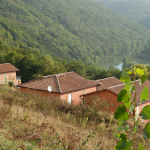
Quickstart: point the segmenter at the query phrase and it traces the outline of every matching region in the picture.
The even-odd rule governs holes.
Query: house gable
[[[47,91],[48,91],[48,86],[52,86],[52,92],[54,92],[61,93],[61,94],[70,92],[75,91],[82,89],[91,87],[99,85],[100,83],[90,80],[84,78],[80,76],[74,72],[69,72],[61,74],[47,76],[43,76],[43,77],[33,80],[30,81],[17,86],[32,89]]]

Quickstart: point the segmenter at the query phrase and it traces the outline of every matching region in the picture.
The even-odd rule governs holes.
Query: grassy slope
[[[40,99],[33,95],[26,94],[26,98],[25,98],[19,94],[7,93],[8,94],[0,98],[0,134],[0,149],[7,150],[5,149],[14,150],[19,149],[19,147],[26,150],[29,142],[33,143],[35,139],[40,139],[34,147],[36,149],[46,149],[47,144],[47,148],[54,149],[69,149],[77,149],[77,146],[81,146],[83,144],[82,149],[99,149],[97,148],[109,149],[111,150],[114,144],[113,135],[116,131],[116,126],[114,123],[113,127],[108,127],[107,130],[105,121],[100,124],[95,124],[95,122],[91,122],[87,123],[87,121],[80,118],[81,122],[77,119],[75,115],[68,113],[64,111],[60,112],[56,111],[55,108],[51,109],[46,114],[46,109],[40,110],[36,109],[33,105],[35,99]],[[19,100],[21,105],[25,105],[23,107],[15,105],[9,106],[11,100],[14,104],[14,100]],[[88,138],[89,135],[93,133],[94,130],[97,133],[92,135],[93,137]],[[88,144],[84,145],[83,143],[88,139],[89,139]],[[46,99],[43,99],[43,106]],[[41,102],[41,108],[43,107]],[[5,99],[5,101],[2,100]],[[36,102],[35,105],[36,107]],[[63,146],[64,143],[64,148]]]
[[[75,111],[75,107],[61,103],[55,99],[42,98],[36,95],[31,94],[27,94],[16,92],[7,92],[0,96],[0,143],[0,148],[12,150],[21,149],[21,148],[26,150],[29,142],[33,143],[35,139],[39,139],[33,149],[46,149],[46,147],[52,149],[68,149],[77,149],[77,146],[81,146],[82,149],[98,149],[100,148],[104,150],[113,150],[116,142],[114,136],[117,132],[117,128],[116,121],[110,116],[106,113],[99,113],[99,117],[101,118],[102,122],[96,122],[96,120],[92,120],[85,118],[76,116],[80,113],[80,106],[77,106],[77,111]],[[138,129],[138,134],[136,135],[136,139],[137,143],[145,141],[141,141],[142,134]],[[131,131],[129,131],[128,135],[131,139]],[[87,136],[94,132],[96,133],[89,137]],[[84,145],[83,143],[88,139],[88,143]],[[142,129],[141,124],[138,128]],[[144,144],[149,146],[147,142]],[[59,110],[61,107],[61,111]]]
[[[137,24],[129,20],[117,13],[108,9],[107,8],[92,0],[85,1],[85,0],[78,1],[68,0],[70,1],[64,0],[44,0],[46,1],[40,0],[35,1],[33,0],[11,0],[13,1],[5,0],[7,1],[2,0],[0,6],[0,28],[1,34],[0,43],[5,44],[19,46],[23,48],[30,48],[39,50],[45,53],[50,53],[52,56],[70,59],[74,58],[79,59],[79,58],[87,62],[92,60],[96,62],[95,57],[99,57],[103,52],[106,57],[110,55],[114,52],[105,53],[106,49],[111,50],[113,46],[127,45],[127,43],[131,43],[134,39],[136,41],[150,38],[150,32]]]

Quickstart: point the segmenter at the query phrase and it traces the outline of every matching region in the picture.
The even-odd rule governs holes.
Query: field
[[[5,150],[35,150],[46,150],[57,149],[68,150],[81,149],[98,150],[113,150],[115,144],[118,140],[113,136],[117,134],[117,121],[113,119],[113,115],[108,114],[107,108],[104,106],[106,103],[101,102],[101,106],[105,107],[105,112],[101,109],[96,109],[92,107],[78,106],[73,106],[66,103],[62,103],[59,99],[52,97],[47,98],[43,98],[38,95],[34,94],[9,91],[3,90],[1,88],[0,103],[0,149]],[[145,148],[149,146],[149,141],[143,141],[141,131],[144,126],[140,125],[139,130],[136,136],[137,146],[140,141],[145,145]],[[128,137],[133,137],[130,135],[131,131],[128,132]],[[132,123],[131,126],[132,131]]]

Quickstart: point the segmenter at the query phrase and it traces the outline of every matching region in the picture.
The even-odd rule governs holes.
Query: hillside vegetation
[[[80,59],[85,62],[99,64],[103,57],[107,58],[116,54],[129,51],[143,48],[145,44],[149,43],[150,35],[150,31],[131,21],[122,16],[118,13],[110,10],[104,6],[99,3],[92,0],[82,0],[78,1],[70,0],[29,0],[0,0],[0,44],[28,49],[38,50],[42,53],[46,53],[50,54],[53,58],[56,57],[64,58],[68,60],[76,59]]]
[[[52,97],[47,98],[43,98],[38,95],[26,93],[8,91],[4,88],[5,89],[1,89],[0,102],[0,149],[7,150],[14,150],[18,149],[28,150],[32,150],[32,148],[38,150],[54,149],[67,150],[77,150],[75,149],[84,150],[90,149],[97,150],[101,149],[104,150],[113,150],[115,145],[117,141],[114,135],[118,134],[117,127],[117,122],[109,112],[108,114],[108,103],[101,100],[98,106],[99,109],[95,109],[94,107],[87,107],[87,105],[77,106],[73,106],[66,103],[62,103],[59,99]],[[149,146],[149,141],[142,140],[142,132],[143,126],[139,125],[136,136],[137,146],[141,141],[145,146],[146,150]],[[130,131],[128,132],[128,136],[131,137],[132,125],[130,123]]]
[[[78,74],[86,78],[95,80],[97,79],[109,77],[114,76],[118,78],[120,78],[121,74],[122,71],[111,66],[108,70],[106,70],[100,67],[89,64],[85,64],[83,61],[79,60],[69,61],[58,58],[53,59],[49,54],[42,54],[42,53],[35,50],[26,49],[19,49],[14,47],[10,47],[2,45],[0,45],[0,63],[10,63],[17,67],[20,71],[17,72],[17,75],[21,76],[21,81],[24,82],[47,75],[56,74],[67,72],[74,71]]]
[[[117,11],[121,14],[127,17],[127,18],[137,22],[139,22],[145,19],[150,16],[150,1],[148,0],[96,0],[98,1],[102,4],[113,10]]]

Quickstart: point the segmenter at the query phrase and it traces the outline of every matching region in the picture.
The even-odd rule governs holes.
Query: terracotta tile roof
[[[147,80],[141,85],[139,84],[139,80],[137,80],[136,83],[137,97],[137,105],[141,104],[140,103],[140,96],[142,91],[145,86],[147,86],[149,90],[149,99],[147,100],[150,100],[150,81],[148,80]],[[117,94],[118,96],[118,94],[124,87],[124,85],[119,86],[113,87],[108,88],[108,90],[113,92]]]
[[[118,85],[120,85],[124,83],[115,77],[111,77],[107,78],[98,80],[95,81],[103,84],[99,87],[99,90],[105,89],[111,87]]]
[[[95,86],[101,84],[98,82],[92,81],[84,78],[74,72],[68,72],[66,73],[58,74],[56,75],[44,76],[40,78],[18,85],[20,87],[28,88],[32,89],[36,89],[41,90],[48,91],[48,86],[52,86],[52,92],[63,93],[70,92],[68,91],[73,91],[86,88],[89,87]]]
[[[81,95],[80,94],[81,97],[85,95],[88,95],[104,91],[108,90],[109,91],[117,95],[118,95],[118,93],[124,88],[124,84],[122,81],[122,84],[117,85],[105,88],[104,89],[103,86],[106,87],[108,84],[106,84],[106,86],[104,85],[106,83],[106,79],[105,82],[102,82],[102,80],[98,80],[100,81],[104,84],[100,87],[103,87],[101,88],[100,89],[100,90],[93,92]],[[140,105],[140,96],[142,91],[145,86],[147,86],[149,90],[149,97],[148,101],[150,101],[150,81],[148,80],[147,80],[141,85],[139,84],[139,80],[137,80],[136,83],[137,97],[137,105]],[[144,103],[147,101],[142,102]],[[111,83],[110,85],[112,85]]]
[[[19,69],[18,69],[11,64],[10,63],[6,63],[4,64],[0,64],[0,73],[14,72],[19,71]]]

